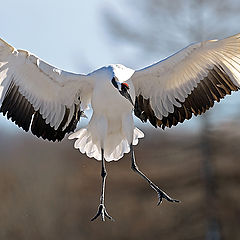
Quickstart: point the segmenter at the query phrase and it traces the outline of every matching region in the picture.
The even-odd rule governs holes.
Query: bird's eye
[[[129,85],[126,83],[122,83],[121,85],[121,89],[124,90],[129,90]]]

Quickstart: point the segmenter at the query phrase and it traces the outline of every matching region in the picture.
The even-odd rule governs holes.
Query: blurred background
[[[172,204],[164,201],[162,206],[156,207],[157,197],[154,191],[130,169],[130,157],[127,155],[120,161],[107,164],[108,174],[106,190],[106,205],[109,213],[115,218],[116,222],[90,222],[98,207],[101,182],[100,172],[101,164],[93,159],[89,159],[73,149],[73,142],[65,140],[61,143],[50,143],[36,138],[20,129],[0,114],[0,239],[8,240],[45,239],[51,240],[100,239],[158,239],[181,240],[204,239],[209,240],[240,239],[240,163],[239,159],[240,149],[240,98],[239,93],[234,93],[215,106],[210,112],[179,125],[171,129],[157,130],[148,124],[143,125],[136,118],[136,125],[145,132],[145,137],[135,149],[139,167],[157,184],[173,197],[181,200],[181,204]],[[32,1],[28,0],[10,0],[1,2],[0,26],[0,36],[5,40],[17,48],[27,49],[51,64],[65,70],[83,73],[87,73],[104,65],[112,63],[121,63],[134,69],[139,69],[170,55],[191,43],[216,38],[222,38],[240,32],[240,4],[238,0],[170,0],[120,0],[116,1],[104,0],[78,1],[70,0],[62,2],[51,0]],[[78,127],[86,125],[88,121],[82,121]]]

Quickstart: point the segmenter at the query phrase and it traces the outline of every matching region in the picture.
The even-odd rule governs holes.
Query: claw
[[[163,202],[162,201],[164,197],[167,201],[172,202],[180,203],[180,200],[174,199],[169,196],[155,185],[149,185],[157,192],[158,196],[158,201],[157,205],[159,205]]]
[[[162,202],[162,196],[158,194],[158,201],[157,206],[159,206]]]
[[[132,143],[130,146],[130,150],[132,154],[131,158],[132,162],[132,169],[144,179],[148,182],[151,187],[157,192],[158,196],[158,201],[157,205],[160,205],[162,203],[162,199],[165,198],[167,201],[179,203],[180,201],[176,199],[174,199],[169,196],[164,192],[148,178],[144,173],[140,171],[136,163],[135,158],[133,147]]]
[[[91,220],[92,221],[93,221],[99,217],[101,215],[102,222],[103,221],[105,221],[105,216],[112,221],[115,221],[107,212],[105,207],[104,204],[100,204],[98,210],[96,214]]]

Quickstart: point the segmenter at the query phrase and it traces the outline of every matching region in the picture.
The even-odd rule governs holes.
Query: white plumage
[[[87,75],[76,74],[63,71],[46,63],[27,51],[15,49],[4,41],[0,39],[0,111],[20,127],[27,131],[31,128],[33,134],[48,140],[59,141],[68,133],[74,131],[84,111],[90,104],[93,110],[93,114],[86,128],[81,129],[70,135],[68,139],[76,139],[74,146],[89,157],[93,157],[98,160],[102,160],[104,173],[105,169],[103,155],[106,161],[118,160],[126,153],[132,150],[132,165],[134,170],[141,174],[158,193],[160,202],[164,198],[170,201],[176,201],[169,197],[140,172],[136,166],[132,146],[138,144],[138,139],[144,136],[142,132],[134,126],[132,111],[144,122],[148,121],[156,127],[170,127],[191,118],[192,114],[198,115],[204,112],[227,94],[240,88],[240,34],[221,40],[212,40],[191,45],[171,56],[146,68],[135,71],[119,64],[113,64],[99,69]],[[102,200],[97,215],[110,217],[107,213]],[[102,199],[104,191],[105,175],[103,174],[103,184]]]

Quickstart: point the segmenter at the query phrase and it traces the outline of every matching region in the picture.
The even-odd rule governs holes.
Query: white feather
[[[19,88],[20,93],[24,95],[33,106],[35,111],[40,110],[46,120],[46,123],[50,123],[51,126],[57,128],[64,115],[64,111],[60,111],[61,106],[67,106],[73,109],[73,105],[76,97],[76,93],[83,87],[86,91],[84,94],[90,96],[92,91],[93,85],[92,78],[84,75],[69,73],[58,69],[48,64],[29,52],[24,50],[17,50],[2,40],[0,38],[0,80],[1,92],[0,99],[3,100],[7,89],[13,76],[13,81]],[[68,124],[71,119],[69,119]]]
[[[240,34],[221,40],[213,40],[191,45],[166,59],[143,69],[136,71],[131,78],[135,87],[135,91],[142,94],[147,99],[155,95],[155,101],[150,102],[152,108],[161,120],[159,113],[164,116],[166,116],[173,111],[173,107],[174,105],[179,107],[179,103],[175,103],[177,98],[180,102],[184,102],[186,98],[203,78],[207,76],[209,69],[212,69],[216,65],[220,65],[228,74],[235,85],[239,87],[240,83]],[[160,99],[157,102],[156,99]]]

